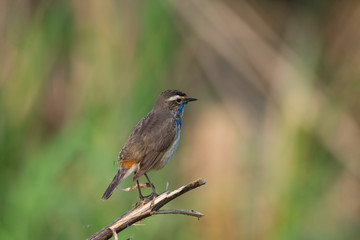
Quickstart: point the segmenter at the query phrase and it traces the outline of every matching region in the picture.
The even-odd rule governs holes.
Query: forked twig
[[[150,201],[146,203],[139,204],[111,223],[87,239],[90,240],[110,239],[108,238],[113,237],[117,240],[117,233],[121,231],[139,221],[153,215],[162,214],[181,214],[195,217],[200,218],[204,216],[203,214],[193,210],[177,209],[160,210],[160,208],[169,202],[185,193],[205,184],[206,184],[206,180],[202,179],[198,179],[173,191],[166,191]]]

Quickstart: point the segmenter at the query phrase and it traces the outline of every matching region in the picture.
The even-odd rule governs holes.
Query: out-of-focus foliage
[[[179,216],[155,216],[118,234],[120,238],[147,239],[320,239],[341,240],[360,239],[360,110],[359,105],[360,83],[360,2],[351,0],[337,1],[243,1],[189,0],[117,1],[79,0],[45,1],[0,1],[0,180],[2,184],[0,203],[0,239],[85,239],[129,209],[138,200],[137,192],[117,192],[105,203],[100,198],[117,168],[117,155],[136,122],[149,111],[160,91],[171,88],[179,89],[201,100],[188,106],[184,115],[182,137],[179,149],[174,158],[163,170],[149,174],[160,192],[168,180],[172,189],[201,177],[208,179],[207,185],[171,203],[168,208],[194,208],[207,216],[200,220]],[[120,187],[125,187],[133,184],[129,178]]]

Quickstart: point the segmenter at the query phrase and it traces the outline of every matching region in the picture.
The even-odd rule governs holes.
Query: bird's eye
[[[179,104],[181,101],[181,99],[179,98],[176,100]]]

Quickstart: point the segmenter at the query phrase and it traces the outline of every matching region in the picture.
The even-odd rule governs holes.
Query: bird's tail
[[[115,188],[126,178],[135,170],[135,165],[133,165],[130,167],[126,165],[122,164],[120,164],[120,166],[117,171],[112,181],[104,193],[102,197],[103,200],[107,200],[112,194]]]

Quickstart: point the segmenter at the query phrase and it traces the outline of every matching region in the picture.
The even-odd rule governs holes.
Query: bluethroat
[[[134,173],[133,181],[136,181],[139,194],[140,200],[145,200],[140,190],[139,179],[144,174],[152,189],[154,197],[156,194],[155,188],[148,177],[147,172],[151,170],[158,170],[162,168],[167,164],[174,154],[179,143],[181,127],[181,119],[183,115],[184,108],[188,103],[197,99],[187,97],[186,93],[176,90],[166,90],[160,94],[156,101],[154,106],[150,112],[137,123],[124,146],[119,154],[119,167],[115,176],[103,195],[101,199],[105,200],[109,198],[114,190],[125,178]]]

